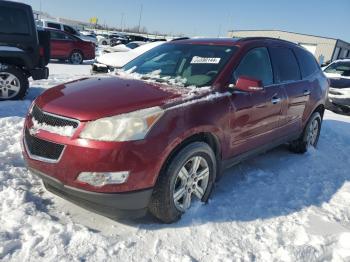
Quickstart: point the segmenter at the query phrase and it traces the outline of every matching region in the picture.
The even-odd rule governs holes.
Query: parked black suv
[[[48,33],[44,31],[37,31],[31,6],[21,3],[6,1],[0,1],[0,100],[17,99],[23,99],[29,86],[28,79],[30,76],[35,80],[48,78],[49,71],[46,65],[48,64],[50,56],[50,37]]]

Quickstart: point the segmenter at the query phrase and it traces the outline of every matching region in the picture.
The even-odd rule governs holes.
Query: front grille
[[[26,129],[25,132],[25,142],[27,150],[31,158],[41,160],[48,160],[48,162],[53,162],[58,161],[64,149],[64,145],[58,144],[37,138],[38,137],[31,136],[28,129]]]
[[[40,108],[35,105],[34,106],[31,113],[35,120],[41,124],[45,124],[51,126],[57,127],[61,127],[72,126],[73,128],[77,128],[79,124],[78,120],[69,119],[62,117],[50,114],[43,112]]]

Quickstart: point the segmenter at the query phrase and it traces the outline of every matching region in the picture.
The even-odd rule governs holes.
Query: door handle
[[[304,90],[304,91],[303,95],[306,96],[310,95],[311,92],[308,90]]]
[[[272,104],[277,104],[281,102],[281,98],[273,97],[271,100]]]

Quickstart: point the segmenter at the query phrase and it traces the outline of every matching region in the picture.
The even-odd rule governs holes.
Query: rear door
[[[51,38],[51,58],[68,58],[72,50],[73,44],[74,44],[72,39],[67,35],[63,32],[50,30]]]
[[[287,98],[282,104],[282,113],[280,121],[280,132],[284,137],[300,130],[302,126],[302,117],[310,94],[310,90],[306,82],[302,80],[301,72],[299,66],[295,53],[291,48],[283,46],[273,46],[269,48],[274,69],[274,76],[276,83],[278,83],[283,90]]]
[[[231,136],[231,155],[234,156],[239,154],[256,148],[272,142],[276,139],[278,125],[280,120],[281,110],[281,103],[284,98],[284,94],[278,85],[274,85],[272,65],[267,47],[257,47],[247,52],[233,73],[233,78],[232,82],[235,83],[240,76],[244,76],[251,77],[258,80],[261,80],[264,86],[264,90],[260,92],[249,93],[238,91],[234,91],[231,97],[233,108],[230,124]]]

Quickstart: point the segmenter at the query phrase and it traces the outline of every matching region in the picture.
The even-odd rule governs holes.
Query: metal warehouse
[[[350,58],[350,43],[344,41],[339,39],[298,33],[284,31],[278,30],[234,30],[228,32],[228,37],[269,37],[283,39],[289,41],[294,42],[302,46],[311,52],[316,58],[320,64],[338,59],[345,58]]]

